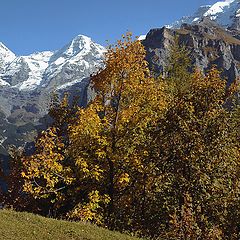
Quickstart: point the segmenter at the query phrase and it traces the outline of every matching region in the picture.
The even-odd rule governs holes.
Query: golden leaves
[[[88,194],[88,203],[82,204],[84,203],[80,203],[70,212],[66,215],[71,219],[76,219],[84,221],[88,221],[93,222],[99,225],[103,225],[104,219],[102,213],[103,207],[101,206],[108,204],[110,200],[108,196],[106,195],[101,196],[99,192],[100,191],[94,190]]]
[[[36,143],[36,153],[31,156],[23,157],[22,162],[23,162],[24,170],[22,173],[22,177],[25,178],[24,190],[31,193],[35,196],[41,198],[41,196],[46,196],[49,194],[54,193],[58,194],[58,190],[59,183],[70,184],[73,180],[70,174],[71,170],[67,167],[63,168],[64,154],[64,145],[57,135],[57,128],[53,127],[47,130],[42,132],[39,138]]]

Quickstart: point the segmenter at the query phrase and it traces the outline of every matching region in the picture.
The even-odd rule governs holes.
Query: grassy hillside
[[[84,223],[77,223],[57,220],[46,218],[32,214],[15,212],[14,211],[0,210],[0,238],[4,240],[32,240],[41,239],[48,240],[52,239],[57,240],[138,240],[135,238],[115,232],[112,232],[105,229],[100,228],[90,224]]]

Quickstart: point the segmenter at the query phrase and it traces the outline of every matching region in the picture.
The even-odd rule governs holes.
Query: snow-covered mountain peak
[[[82,51],[86,51],[84,52],[90,51],[91,47],[90,46],[92,42],[91,39],[87,37],[82,35],[79,35],[76,37],[67,45],[66,46],[65,54],[68,56],[72,56],[71,57],[77,54]]]
[[[65,87],[81,81],[84,77],[89,76],[98,68],[102,65],[104,54],[106,50],[104,47],[92,41],[89,37],[83,35],[79,35],[74,38],[66,45],[58,51],[56,51],[50,59],[49,65],[45,72],[45,76],[49,79],[57,78],[55,77],[59,75],[66,77],[65,78],[62,86],[57,86],[58,90],[60,87],[61,89]],[[47,81],[45,81],[42,86],[45,87],[50,83]],[[76,71],[79,77],[80,78],[75,77]],[[59,85],[59,82],[55,84],[55,85]]]
[[[16,57],[16,55],[10,50],[1,42],[0,43],[0,59],[1,63],[5,64],[13,61]]]
[[[78,35],[62,48],[56,51],[50,51],[36,52],[26,56],[15,56],[4,44],[0,43],[0,87],[4,86],[23,91],[31,91],[48,87],[52,89],[63,89],[75,83],[79,83],[83,79],[88,77],[100,67],[102,66],[104,56],[105,48],[94,42],[89,37],[82,35]]]
[[[186,16],[175,22],[172,24],[166,26],[169,28],[180,28],[183,23],[193,24],[198,22],[202,20],[204,17],[208,17],[209,19],[214,21],[221,26],[225,28],[232,27],[238,27],[238,25],[240,14],[239,9],[240,11],[240,1],[238,0],[221,0],[223,1],[218,1],[214,4],[213,5],[209,5],[201,6],[194,14],[190,16]]]
[[[92,43],[92,39],[91,38],[84,35],[77,35],[71,42],[71,46],[78,46],[80,48],[87,46],[88,46]]]
[[[216,17],[218,13],[220,13],[224,12],[225,9],[230,7],[230,5],[234,2],[236,1],[233,0],[224,0],[226,1],[221,1],[214,4],[209,8],[207,12],[204,13],[204,16],[212,16]]]
[[[24,56],[20,57],[22,60],[27,66],[29,70],[28,77],[26,80],[14,86],[15,87],[19,88],[19,90],[32,90],[34,89],[41,84],[45,71],[49,65],[50,58],[51,58],[54,53],[54,52],[49,51],[46,51],[42,52],[36,52],[28,56]],[[16,69],[18,69],[17,71],[22,67],[21,63]]]
[[[97,58],[102,59],[104,51],[105,52],[106,51],[104,47],[92,41],[89,37],[83,35],[79,35],[74,38],[66,45],[61,49],[55,52],[50,59],[50,67],[52,67],[46,71],[49,72],[54,72],[57,67],[60,71],[59,66],[63,66],[70,63],[75,63],[82,64],[84,59],[85,60],[89,61],[91,57],[92,58]]]
[[[104,48],[100,45],[92,41],[91,38],[88,37],[83,35],[78,35],[71,41],[56,53],[53,57],[54,58],[58,58],[59,55],[61,55],[61,57],[66,57],[64,58],[69,59],[73,57],[78,55],[78,57],[86,55],[89,53],[94,52],[92,51],[96,52],[96,51],[100,53],[105,51],[105,48]]]

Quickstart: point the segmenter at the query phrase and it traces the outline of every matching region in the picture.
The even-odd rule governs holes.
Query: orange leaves
[[[137,196],[142,190],[142,183],[147,184],[153,181],[150,173],[154,166],[147,163],[147,159],[151,158],[149,153],[146,149],[150,144],[149,132],[156,124],[159,117],[162,116],[168,105],[168,98],[165,92],[166,84],[162,81],[153,79],[150,74],[145,57],[145,50],[139,41],[132,41],[131,35],[127,34],[117,45],[108,49],[106,56],[105,69],[104,69],[91,78],[91,84],[96,92],[96,98],[84,109],[78,109],[76,118],[74,123],[70,125],[68,131],[69,143],[67,154],[74,160],[77,171],[77,181],[83,191],[88,193],[97,189],[102,195],[107,194],[109,197],[108,207],[105,214],[109,215],[121,213],[125,207],[124,199],[133,199],[130,195],[126,196],[122,193],[130,194],[130,191],[134,191],[132,184],[137,185],[137,193],[131,193]],[[91,201],[89,198],[85,205],[79,204],[77,212],[86,215],[86,219],[95,219],[97,217],[92,215],[91,206]],[[147,180],[142,179],[146,172],[148,172]],[[140,177],[136,182],[135,177]],[[99,207],[95,211],[101,211]]]
[[[146,75],[149,75],[149,71],[147,68],[147,63],[145,59],[145,51],[143,47],[139,41],[132,41],[130,34],[127,34],[123,41],[119,40],[117,45],[114,48],[110,47],[106,55],[106,68],[100,72],[96,75],[92,77],[91,81],[94,88],[97,92],[101,92],[100,95],[105,94],[107,98],[112,97],[118,94],[124,88],[126,84],[132,84],[136,81],[140,81],[144,79]]]
[[[125,187],[129,184],[130,180],[130,177],[128,173],[123,173],[118,177],[117,182],[117,184],[120,188]]]

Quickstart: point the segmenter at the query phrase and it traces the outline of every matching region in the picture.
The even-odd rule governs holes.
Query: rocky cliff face
[[[173,44],[176,35],[178,36],[179,44],[186,46],[190,53],[192,63],[204,72],[208,70],[211,66],[216,65],[219,69],[223,71],[222,74],[227,80],[229,84],[240,75],[240,31],[233,29],[225,30],[208,18],[205,18],[198,23],[192,24],[184,24],[178,29],[170,29],[165,27],[158,29],[153,29],[147,34],[146,39],[142,42],[147,51],[147,59],[152,70],[162,74],[167,63],[167,59],[169,54],[169,45]]]
[[[195,13],[189,16],[185,16],[161,29],[154,29],[149,32],[146,38],[143,42],[147,50],[147,58],[153,70],[157,70],[158,73],[164,71],[164,68],[168,54],[168,46],[173,43],[174,36],[179,36],[179,45],[184,45],[189,49],[192,63],[199,68],[204,71],[208,70],[212,65],[216,65],[219,69],[223,71],[222,75],[226,78],[229,83],[239,77],[240,71],[240,54],[239,50],[240,40],[240,0],[220,0],[211,5],[200,6]]]

